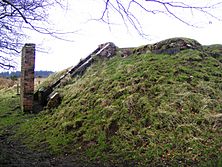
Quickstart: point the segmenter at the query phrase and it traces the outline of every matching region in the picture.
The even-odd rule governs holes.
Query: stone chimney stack
[[[28,113],[32,113],[33,109],[34,91],[34,77],[35,59],[35,44],[31,44],[26,44],[25,45],[22,50],[21,70],[21,77],[20,82],[21,87],[20,91],[21,97],[21,107],[22,111]]]

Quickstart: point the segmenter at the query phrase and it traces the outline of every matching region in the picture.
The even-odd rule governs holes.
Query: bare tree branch
[[[196,27],[198,26],[191,23],[193,22],[188,21],[182,17],[177,14],[177,9],[181,9],[185,10],[189,12],[199,12],[210,17],[219,21],[222,21],[221,17],[218,17],[212,13],[213,9],[220,8],[218,7],[222,8],[222,2],[216,2],[212,4],[208,5],[201,6],[201,5],[198,6],[187,3],[185,3],[182,1],[177,1],[155,0],[104,0],[105,6],[102,12],[102,13],[100,20],[104,21],[102,22],[110,23],[109,10],[112,10],[120,16],[126,26],[126,27],[131,26],[141,35],[145,35],[144,34],[142,30],[142,26],[140,22],[142,19],[138,18],[134,12],[135,12],[135,10],[139,10],[141,9],[147,14],[156,14],[160,13],[165,14],[171,16],[177,20],[189,26]],[[158,5],[158,7],[154,9],[154,5]],[[135,9],[133,13],[131,9]]]
[[[52,36],[56,38],[66,40],[61,37],[61,33],[56,31],[49,28],[50,24],[48,21],[48,16],[49,16],[48,12],[50,8],[57,6],[62,8],[66,7],[63,4],[65,0],[0,0],[0,64],[0,68],[8,69],[13,67],[13,61],[9,57],[17,55],[20,52],[23,45],[23,40],[28,36],[22,31],[26,29],[33,30],[37,32],[42,34],[46,34]],[[73,32],[68,32],[65,34],[71,33],[75,33]]]
[[[14,4],[7,0],[2,0],[2,1],[11,6],[18,12],[25,22],[25,23],[29,23],[28,22],[26,18],[22,13]]]
[[[14,65],[11,65],[11,62],[14,60],[10,59],[6,58],[7,57],[0,56],[0,68],[7,70],[8,70],[15,67]]]

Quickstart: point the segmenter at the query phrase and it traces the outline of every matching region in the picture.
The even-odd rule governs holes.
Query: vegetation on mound
[[[161,54],[145,54],[137,56],[133,55],[123,59],[119,56],[114,57],[108,61],[100,60],[90,67],[82,77],[71,80],[68,85],[58,90],[63,96],[62,104],[56,109],[50,110],[46,110],[27,122],[23,123],[19,130],[18,135],[22,136],[27,144],[31,147],[43,149],[47,146],[55,153],[82,153],[86,155],[93,161],[99,161],[105,165],[112,164],[124,164],[130,166],[158,166],[163,166],[167,165],[174,166],[190,166],[194,165],[205,166],[222,165],[222,68],[222,64],[219,60],[208,53],[196,50],[188,49],[173,55]]]
[[[69,70],[67,69],[63,70],[62,71],[50,74],[44,81],[45,82],[41,82],[41,85],[40,83],[36,89],[37,90],[41,88],[45,88],[53,84],[53,82],[55,82],[57,80]]]

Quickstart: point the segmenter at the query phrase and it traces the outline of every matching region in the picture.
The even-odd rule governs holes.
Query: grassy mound
[[[56,153],[77,154],[87,156],[91,162],[98,162],[106,166],[112,165],[139,166],[164,166],[168,165],[173,166],[198,165],[203,166],[222,165],[222,77],[221,48],[217,46],[213,46],[218,49],[214,55],[214,49],[209,46],[203,51],[190,49],[184,50],[172,55],[164,54],[154,54],[150,53],[139,55],[134,55],[124,58],[118,55],[109,60],[97,60],[95,64],[91,66],[81,78],[73,78],[67,85],[57,90],[63,95],[62,104],[56,109],[50,110],[46,110],[37,115],[36,118],[23,123],[19,130],[18,136],[23,136],[24,140],[30,147],[34,147],[42,149],[48,148]]]

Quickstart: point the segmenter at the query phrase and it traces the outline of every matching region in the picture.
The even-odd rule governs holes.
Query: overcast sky
[[[69,38],[75,42],[69,42],[52,38],[48,36],[35,33],[31,33],[31,38],[27,39],[27,43],[36,43],[39,48],[44,49],[47,53],[37,51],[36,56],[36,63],[35,70],[46,70],[59,71],[74,65],[78,63],[80,59],[89,55],[92,51],[96,49],[99,44],[107,42],[114,42],[119,47],[127,47],[138,46],[174,37],[186,37],[195,39],[202,44],[222,44],[222,22],[204,15],[201,15],[192,11],[185,11],[181,10],[175,11],[187,21],[198,26],[198,29],[184,24],[174,18],[161,14],[146,14],[141,11],[141,9],[135,8],[138,18],[141,22],[144,31],[148,36],[145,38],[141,36],[130,26],[127,28],[122,21],[117,15],[112,15],[112,23],[114,23],[111,27],[102,22],[96,21],[92,21],[91,19],[100,17],[104,8],[103,1],[93,0],[83,0],[85,1],[70,0],[67,10],[61,10],[57,9],[52,11],[50,19],[53,22],[56,29],[64,30],[65,32],[76,31],[76,33],[69,35]],[[215,15],[220,16],[222,19],[221,9],[215,9]],[[203,2],[216,2],[217,0],[206,1]],[[184,0],[184,2],[189,1],[190,0]],[[18,64],[18,70],[20,68]]]

